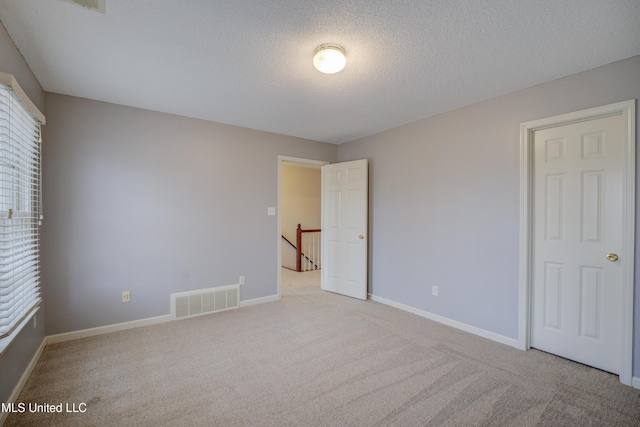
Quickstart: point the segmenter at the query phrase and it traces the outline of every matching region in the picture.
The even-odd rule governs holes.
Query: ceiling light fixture
[[[316,69],[325,74],[333,74],[342,70],[346,64],[346,60],[344,48],[336,44],[322,44],[316,48],[314,57],[313,58],[313,63]]]

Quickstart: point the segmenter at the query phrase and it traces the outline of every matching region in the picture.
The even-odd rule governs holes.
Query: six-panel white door
[[[368,164],[366,159],[322,166],[322,179],[323,185],[322,198],[322,289],[363,300],[367,300],[367,248],[368,210]]]
[[[624,122],[621,114],[537,131],[534,134],[533,203],[534,207],[532,261],[533,268],[531,346],[567,358],[614,373],[620,373],[622,285],[621,262],[632,262],[621,259],[613,262],[607,259],[607,254],[618,254],[622,251],[623,203]]]

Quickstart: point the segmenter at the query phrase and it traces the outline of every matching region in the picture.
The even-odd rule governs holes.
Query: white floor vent
[[[174,319],[190,317],[238,308],[240,305],[240,298],[239,285],[225,286],[200,290],[171,294],[171,314]]]

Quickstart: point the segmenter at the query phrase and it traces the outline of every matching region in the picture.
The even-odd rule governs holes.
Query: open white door
[[[367,300],[367,260],[368,246],[367,242],[368,222],[368,161],[364,159],[355,161],[326,165],[322,167],[322,257],[323,261],[322,274],[322,286],[324,290],[364,300]]]

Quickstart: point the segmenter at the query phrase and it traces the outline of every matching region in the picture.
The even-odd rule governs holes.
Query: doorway
[[[316,201],[304,200],[299,191],[293,190],[289,196],[283,193],[284,180],[293,172],[298,171],[300,176],[309,178],[305,172],[320,171],[321,167],[329,162],[284,156],[278,156],[278,214],[277,218],[278,224],[278,297],[282,298],[283,284],[283,264],[291,267],[292,259],[295,267],[295,261],[290,252],[296,244],[295,237],[295,227],[304,219],[294,219],[300,217],[308,219],[309,224],[302,224],[303,228],[320,228],[319,220],[322,206],[318,204],[316,213]],[[321,281],[319,271],[306,274],[303,286],[309,286],[311,280],[310,275],[317,276],[317,281]],[[285,271],[285,281],[306,273],[297,273],[293,271]],[[293,202],[303,205],[312,205],[313,212],[309,212],[308,206],[299,208],[291,208]],[[320,182],[317,182],[318,188],[310,189],[320,195]],[[295,217],[286,210],[296,211]],[[313,176],[308,180],[315,186]],[[288,197],[293,197],[300,200],[288,200]]]
[[[521,216],[519,345],[524,349],[535,347],[583,363],[618,374],[622,383],[631,385],[632,375],[634,241],[635,208],[635,100],[521,124]]]

